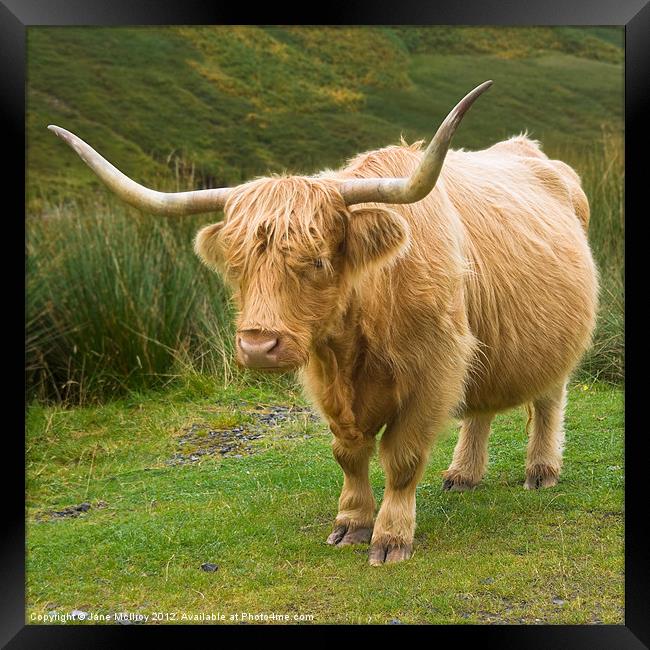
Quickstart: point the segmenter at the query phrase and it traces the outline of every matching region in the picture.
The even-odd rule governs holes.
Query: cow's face
[[[238,309],[236,336],[237,361],[245,367],[269,370],[291,370],[306,364],[311,349],[337,330],[355,285],[363,281],[367,271],[394,259],[409,242],[407,222],[394,212],[380,207],[359,208],[346,206],[335,183],[329,180],[300,177],[271,177],[257,180],[235,188],[226,205],[224,221],[204,228],[196,235],[195,249],[204,262],[221,273],[232,286]]]

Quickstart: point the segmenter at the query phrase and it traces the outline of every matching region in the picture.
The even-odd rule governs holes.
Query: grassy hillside
[[[429,138],[442,117],[465,92],[489,77],[496,85],[466,120],[454,144],[475,149],[527,128],[552,152],[559,144],[588,149],[603,128],[621,131],[623,102],[622,30],[615,28],[513,28],[385,27],[369,28],[140,27],[134,28],[29,28],[28,37],[28,208],[38,212],[47,202],[89,193],[98,181],[44,126],[53,122],[78,133],[127,173],[167,188],[230,185],[268,171],[293,170],[302,173],[340,164],[356,152],[393,142],[403,133],[407,139]]]

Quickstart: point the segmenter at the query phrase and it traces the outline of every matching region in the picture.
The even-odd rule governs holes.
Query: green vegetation
[[[226,380],[229,375],[232,334],[232,316],[227,293],[219,276],[201,265],[193,252],[192,241],[199,224],[196,218],[171,221],[133,213],[116,204],[79,205],[46,218],[34,217],[28,222],[28,302],[27,378],[33,394],[77,403],[145,386],[162,386],[190,366]]]
[[[579,375],[622,384],[624,376],[624,159],[622,141],[604,133],[602,151],[595,151],[579,160],[568,150],[562,158],[580,171],[583,184],[591,205],[591,220],[589,234],[590,243],[600,272],[600,308],[598,322],[592,346],[581,366]]]
[[[442,493],[440,475],[450,462],[457,431],[451,429],[435,447],[427,471],[418,489],[418,523],[415,555],[409,562],[375,569],[367,566],[367,547],[333,548],[324,544],[333,522],[342,476],[330,450],[330,436],[324,425],[299,416],[261,429],[263,437],[251,442],[254,453],[240,458],[204,455],[195,463],[171,465],[184,433],[193,423],[207,430],[249,424],[258,405],[302,403],[292,391],[277,385],[235,386],[217,392],[199,376],[172,391],[135,395],[100,406],[72,409],[38,406],[31,410],[28,423],[28,615],[79,610],[95,614],[171,612],[276,613],[313,615],[315,623],[386,623],[394,619],[407,623],[623,623],[623,415],[621,390],[577,384],[569,393],[565,469],[558,487],[533,493],[523,490],[526,413],[518,409],[495,419],[487,478],[474,492]],[[370,476],[378,500],[382,496],[383,474],[375,457]],[[51,513],[85,502],[92,507],[80,516],[57,516]],[[215,573],[201,570],[203,562],[219,565]]]

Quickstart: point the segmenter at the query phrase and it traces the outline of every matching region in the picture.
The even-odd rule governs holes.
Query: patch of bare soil
[[[195,423],[183,430],[183,435],[179,437],[177,451],[167,463],[171,465],[182,465],[195,463],[207,456],[215,456],[239,458],[256,452],[255,447],[250,443],[267,435],[270,429],[274,429],[274,435],[278,435],[277,427],[288,422],[316,422],[320,419],[310,408],[298,406],[270,406],[256,405],[241,410],[242,420],[250,420],[232,427],[212,429],[204,423]],[[311,437],[305,434],[282,432],[282,438]]]
[[[94,505],[88,502],[70,506],[58,511],[46,511],[36,514],[36,520],[47,520],[79,517],[93,508],[104,508],[107,504],[103,501],[97,501]]]

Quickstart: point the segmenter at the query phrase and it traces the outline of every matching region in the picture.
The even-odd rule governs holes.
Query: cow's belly
[[[582,281],[572,286],[570,282],[531,282],[531,290],[526,297],[494,294],[496,301],[492,314],[474,314],[472,330],[480,344],[475,356],[465,395],[465,413],[494,412],[507,409],[533,400],[566,379],[578,363],[589,345],[597,308],[595,275],[587,263]]]

